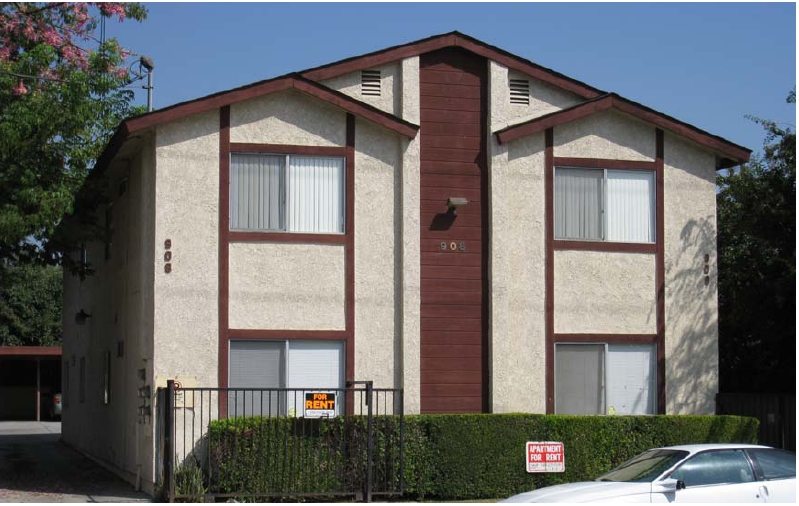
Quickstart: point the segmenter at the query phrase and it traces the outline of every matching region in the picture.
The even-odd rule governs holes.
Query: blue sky
[[[795,107],[784,102],[796,79],[796,6],[792,3],[633,4],[427,3],[273,4],[265,3],[148,3],[149,17],[143,24],[108,22],[105,34],[118,38],[123,46],[152,57],[156,63],[154,101],[156,109],[238,86],[454,30],[459,31],[604,90],[614,92],[759,152],[762,146],[763,129],[744,117],[748,114],[796,125]],[[140,90],[136,100],[144,104],[147,95]]]

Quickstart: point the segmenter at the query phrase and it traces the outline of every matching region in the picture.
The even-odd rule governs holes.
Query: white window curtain
[[[555,172],[554,183],[554,234],[557,239],[602,240],[602,218],[603,170],[590,169],[557,168]]]
[[[555,355],[555,413],[560,414],[604,414],[605,344],[557,344]]]
[[[650,171],[607,170],[607,190],[606,219],[607,227],[606,240],[618,242],[643,243],[655,243],[654,182],[654,173]]]
[[[288,383],[289,388],[307,388],[309,392],[323,392],[327,389],[339,389],[344,385],[344,343],[339,341],[316,341],[294,340],[289,342]],[[294,413],[298,416],[303,416],[304,410],[304,392],[299,392],[292,398],[288,399],[288,408],[290,413]],[[336,407],[337,414],[341,414],[344,400],[341,396],[341,392],[335,392],[338,396]]]
[[[290,156],[289,181],[289,205],[288,230],[295,232],[318,233],[344,233],[343,209],[344,197],[344,160],[340,158],[297,156]]]
[[[622,415],[649,414],[655,413],[655,381],[656,359],[653,345],[623,345],[609,344],[608,348],[607,367],[608,386],[607,393],[607,411]]]
[[[230,342],[229,359],[229,388],[252,388],[273,389],[285,387],[285,341],[274,341],[234,340]],[[231,390],[228,395],[228,408],[229,416],[276,416],[285,414],[286,394],[275,391],[267,392],[239,390]]]
[[[254,230],[314,233],[344,233],[345,172],[343,158],[310,156],[233,154],[231,158],[230,189],[230,229],[235,230]]]

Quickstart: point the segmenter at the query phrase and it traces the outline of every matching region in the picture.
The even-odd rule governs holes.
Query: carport
[[[61,392],[61,361],[62,347],[16,346],[0,346],[0,420],[33,420],[40,421],[45,413],[41,412],[43,401],[52,402],[52,395]]]

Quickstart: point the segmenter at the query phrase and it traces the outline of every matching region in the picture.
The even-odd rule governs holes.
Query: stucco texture
[[[229,251],[229,328],[243,329],[328,330],[343,330],[345,326],[345,251],[342,245],[261,243],[231,243]]]
[[[491,199],[490,228],[491,232],[490,259],[491,307],[490,312],[491,412],[520,412],[545,413],[545,341],[544,268],[545,264],[544,217],[544,139],[542,133],[509,143],[507,149],[495,144],[490,175]]]
[[[609,109],[554,128],[554,157],[579,157],[642,161],[653,161],[656,155],[655,130],[653,126],[635,119],[628,115]]]
[[[665,260],[666,301],[665,305],[666,359],[666,388],[667,412],[671,414],[713,414],[715,407],[714,395],[718,390],[718,332],[716,230],[715,156],[687,141],[667,133],[664,146]],[[708,284],[704,278],[705,255],[708,255]]]
[[[422,132],[413,139],[407,140],[401,139],[402,146],[401,187],[401,266],[402,270],[401,291],[402,317],[401,324],[401,367],[398,367],[399,378],[398,385],[404,387],[405,414],[415,414],[420,412],[420,343],[421,301],[420,236],[418,232],[420,228],[420,139]],[[420,123],[419,68],[419,57],[413,57],[402,60],[402,93],[401,98],[402,118],[415,124]]]
[[[218,291],[219,149],[219,112],[213,111],[163,125],[157,127],[156,146],[156,194],[154,284],[154,307],[155,377],[164,378],[176,376],[194,377],[200,385],[216,385],[218,381]],[[165,242],[171,240],[171,272],[165,272]]]
[[[656,315],[655,254],[557,250],[554,259],[554,333],[647,334],[656,334]]]
[[[490,123],[492,131],[496,131],[511,125],[532,119],[576,105],[583,100],[577,95],[550,85],[542,81],[517,71],[508,68],[494,61],[489,61],[490,93]],[[530,97],[529,104],[511,104],[510,99],[510,84],[509,79],[525,79],[529,81],[529,91]]]
[[[230,140],[234,143],[249,143],[324,146],[344,146],[346,139],[346,113],[318,99],[294,90],[286,90],[231,105]]]
[[[368,70],[379,70],[381,74],[381,92],[379,96],[371,95],[362,95],[361,90],[361,70],[321,81],[322,84],[356,99],[369,104],[385,112],[399,116],[401,112],[401,102],[402,92],[401,87],[403,83],[407,86],[407,80],[401,78],[403,62],[393,62],[375,67]]]
[[[375,387],[392,388],[398,380],[395,373],[401,366],[400,322],[398,316],[401,298],[400,269],[401,244],[399,222],[401,218],[400,175],[401,159],[399,138],[394,133],[360,119],[356,121],[355,143],[356,149],[355,160],[355,378],[373,380]]]

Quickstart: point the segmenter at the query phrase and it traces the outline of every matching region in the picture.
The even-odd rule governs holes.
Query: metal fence
[[[795,394],[776,393],[718,393],[716,399],[716,414],[723,414],[757,417],[760,421],[759,432],[760,444],[796,451],[796,415]]]
[[[404,422],[402,389],[374,389],[371,381],[350,383],[343,389],[319,388],[285,388],[265,389],[177,388],[171,379],[158,393],[159,439],[157,450],[165,498],[171,501],[189,500],[193,502],[229,498],[272,500],[344,496],[369,502],[373,496],[402,495],[404,486]]]

